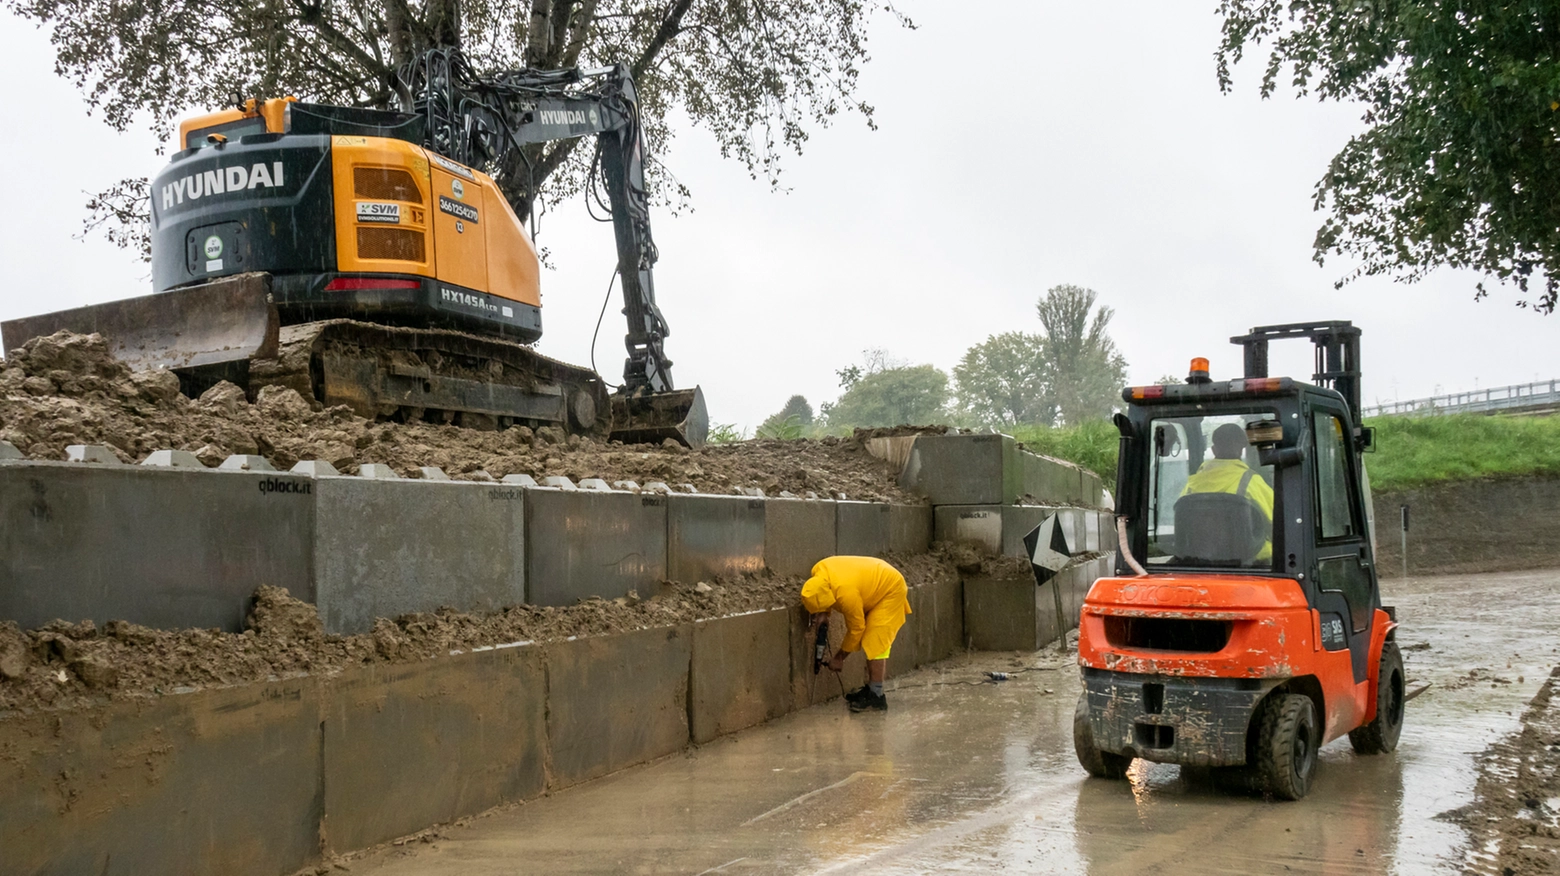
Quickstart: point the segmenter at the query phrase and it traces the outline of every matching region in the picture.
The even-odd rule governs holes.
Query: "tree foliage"
[[[1339,285],[1361,275],[1390,275],[1416,281],[1438,265],[1471,269],[1518,288],[1519,304],[1552,313],[1560,283],[1560,6],[1545,0],[1387,0],[1383,2],[1318,2],[1314,0],[1222,0],[1223,37],[1217,56],[1220,88],[1231,89],[1231,69],[1250,48],[1266,45],[1268,54],[1260,92],[1270,97],[1285,76],[1300,94],[1364,104],[1366,130],[1345,144],[1315,188],[1315,207],[1328,213],[1313,243],[1317,262],[1334,253],[1358,263]]]
[[[886,0],[336,0],[264,0],[236,3],[219,0],[2,0],[9,10],[51,29],[57,73],[80,87],[91,109],[121,132],[144,121],[165,137],[179,116],[233,104],[245,98],[293,95],[315,102],[379,108],[399,107],[398,68],[431,47],[460,46],[478,73],[529,66],[540,70],[628,63],[636,81],[651,156],[664,154],[672,136],[668,121],[675,108],[712,133],[723,156],[740,160],[751,174],[778,186],[782,156],[801,152],[812,126],[826,125],[841,112],[856,111],[871,125],[873,109],[856,92],[861,65],[867,60],[867,24],[881,11],[912,27]],[[589,157],[575,154],[576,140],[538,145],[531,154],[537,183],[552,178],[547,189],[554,199],[580,192]],[[124,212],[144,216],[144,186],[128,179],[98,198],[94,216],[100,223]],[[688,194],[659,164],[651,163],[651,183],[663,198]]]
[[[1037,303],[1037,313],[1045,331],[1044,351],[1053,384],[1054,400],[1060,422],[1067,425],[1108,417],[1118,402],[1120,390],[1126,379],[1126,361],[1107,332],[1114,313],[1113,308],[1101,305],[1096,308],[1097,292],[1071,284],[1051,287]]]
[[[1055,396],[1045,350],[1045,339],[1042,335],[1013,331],[990,336],[985,342],[971,347],[953,369],[956,396],[961,414],[980,425],[998,427],[1024,424],[1053,423],[1056,418]]]
[[[838,372],[845,392],[834,402],[821,405],[821,411],[829,427],[877,427],[907,424],[922,425],[936,423],[946,418],[949,398],[949,382],[947,374],[931,365],[910,366],[889,358],[880,350],[868,350],[864,366],[850,366]]]
[[[954,370],[958,403],[962,414],[977,425],[992,427],[1072,425],[1109,416],[1118,401],[1118,394],[1125,381],[1126,362],[1107,333],[1114,310],[1101,305],[1096,309],[1097,293],[1074,285],[1060,285],[1050,289],[1036,304],[1043,333],[1010,332],[993,336],[969,349]]]
[[[757,438],[775,438],[788,440],[805,437],[814,423],[814,413],[811,405],[804,396],[798,394],[790,397],[782,410],[765,419],[755,432]]]

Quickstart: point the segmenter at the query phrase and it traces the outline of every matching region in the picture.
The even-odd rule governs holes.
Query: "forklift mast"
[[[1242,346],[1244,351],[1244,375],[1247,379],[1268,377],[1268,343],[1273,340],[1304,338],[1311,340],[1315,347],[1315,369],[1312,382],[1339,392],[1347,403],[1357,437],[1360,430],[1361,409],[1360,329],[1348,321],[1326,321],[1254,327],[1248,334],[1230,338],[1231,342]]]

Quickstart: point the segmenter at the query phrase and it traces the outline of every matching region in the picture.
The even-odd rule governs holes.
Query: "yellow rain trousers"
[[[888,659],[894,638],[910,611],[905,579],[893,566],[877,558],[852,556],[835,556],[823,559],[814,566],[801,592],[802,603],[809,613],[819,613],[831,610],[840,611],[848,629],[840,649],[848,653],[863,649],[868,660]]]

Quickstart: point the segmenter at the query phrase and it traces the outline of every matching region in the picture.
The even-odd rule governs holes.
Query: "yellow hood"
[[[801,598],[804,608],[810,613],[819,613],[827,611],[834,606],[837,599],[833,583],[825,576],[815,576],[810,578],[805,582],[801,591]]]

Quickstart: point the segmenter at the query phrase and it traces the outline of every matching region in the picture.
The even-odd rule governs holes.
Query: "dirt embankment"
[[[15,709],[78,707],[105,700],[174,693],[182,689],[233,685],[303,674],[331,674],[355,665],[420,661],[462,651],[522,641],[542,642],[667,626],[750,611],[798,605],[803,578],[764,574],[697,584],[665,583],[660,593],[644,599],[586,600],[572,607],[517,606],[489,615],[442,610],[378,620],[370,633],[348,636],[326,635],[314,606],[294,599],[282,588],[262,587],[257,593],[243,634],[206,630],[162,631],[115,620],[103,625],[56,621],[38,630],[22,631],[14,622],[0,622],[0,713]],[[956,573],[953,560],[940,553],[889,558],[914,588]]]
[[[456,479],[498,478],[508,474],[563,475],[577,481],[585,478],[690,484],[703,493],[730,493],[736,487],[758,487],[771,496],[782,492],[866,500],[922,503],[896,486],[898,472],[865,451],[860,438],[809,440],[759,440],[690,451],[679,446],[602,444],[563,435],[558,429],[520,427],[490,432],[424,423],[369,422],[342,406],[325,409],[288,388],[265,387],[252,402],[239,387],[223,382],[194,401],[179,394],[177,377],[169,372],[133,373],[112,358],[101,336],[63,333],[31,341],[0,362],[0,436],[32,459],[61,460],[69,444],[108,445],[123,462],[138,462],[157,449],[191,450],[209,467],[234,454],[260,454],[284,471],[300,460],[321,459],[350,475],[365,463],[383,463],[410,477],[422,466],[437,466]]]
[[[1384,491],[1374,494],[1378,570],[1393,578],[1402,575],[1401,507],[1409,506],[1410,528],[1407,537],[1409,575],[1475,573],[1554,568],[1560,561],[1560,527],[1554,524],[1560,513],[1560,477],[1539,475],[1522,477],[1456,481],[1397,491]]]

